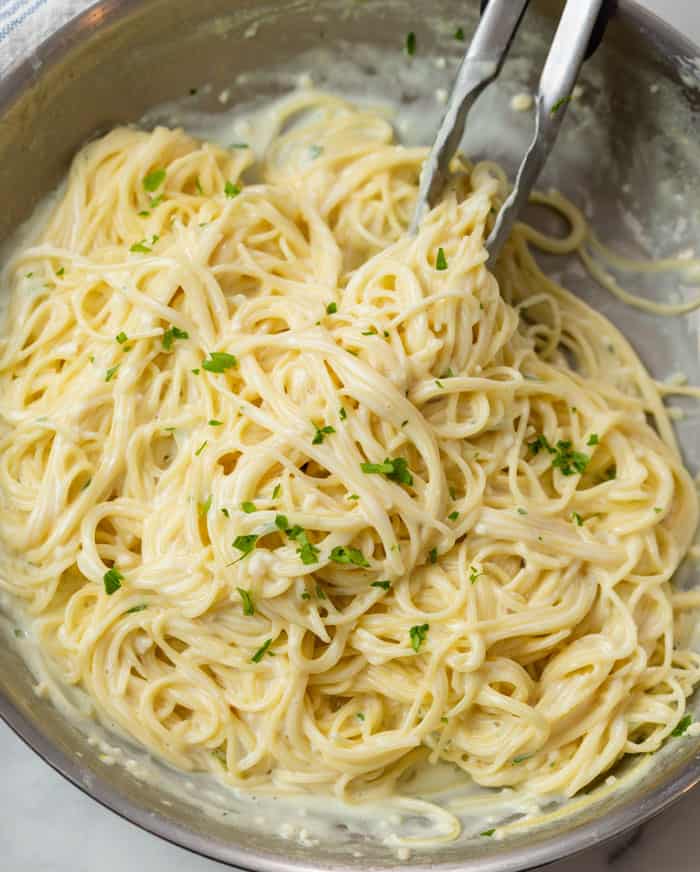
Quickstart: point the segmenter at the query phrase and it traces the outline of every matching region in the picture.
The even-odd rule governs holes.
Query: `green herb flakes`
[[[572,511],[571,516],[572,520],[576,526],[583,526],[583,520],[580,514],[576,511]]]
[[[459,512],[457,511],[452,511],[448,516],[448,520],[455,522],[459,517]]]
[[[115,339],[117,343],[122,344],[122,345],[128,341],[128,336],[122,331],[116,335]]]
[[[428,623],[421,625],[416,625],[410,628],[409,634],[410,638],[411,646],[416,653],[418,653],[427,636],[429,629],[429,625]]]
[[[118,370],[120,365],[118,364],[106,370],[105,381],[108,382],[112,380],[116,374]]]
[[[209,441],[205,440],[199,447],[195,452],[195,456],[200,456],[206,447]]]
[[[381,463],[360,463],[362,472],[369,474],[380,474],[384,475],[389,479],[409,486],[413,484],[413,476],[409,470],[407,461],[402,457],[392,459],[387,458]]]
[[[241,188],[235,184],[230,181],[226,181],[224,191],[226,198],[233,199],[241,193]]]
[[[551,116],[555,115],[560,108],[572,100],[571,94],[562,98],[555,102],[550,111]]]
[[[478,570],[474,565],[470,566],[470,571],[469,580],[471,584],[474,584],[482,573],[479,569]]]
[[[273,499],[277,499],[280,497],[281,493],[281,484],[277,483],[279,484],[276,484],[273,490],[272,497]]]
[[[590,435],[588,439],[586,444],[589,446],[594,446],[599,444],[599,436],[595,433]]]
[[[167,351],[171,349],[175,340],[180,339],[189,339],[189,333],[173,325],[165,330],[162,339],[163,348]]]
[[[121,588],[121,583],[124,577],[117,569],[113,567],[106,572],[103,577],[104,586],[107,595],[111,595]]]
[[[255,663],[260,663],[267,652],[271,656],[273,656],[273,652],[269,650],[273,640],[270,638],[265,641],[263,645],[259,648],[251,658],[251,661]]]
[[[250,554],[255,549],[258,538],[258,534],[249,534],[245,535],[238,535],[232,544],[234,548],[242,553],[241,559]]]
[[[248,501],[243,501],[241,504],[241,508],[243,512],[248,514],[256,512],[258,510],[254,502]]]
[[[445,254],[444,249],[439,246],[436,259],[435,268],[438,271],[444,271],[448,269],[448,265]]]
[[[388,591],[391,587],[391,582],[388,580],[382,580],[376,581],[371,583],[369,586],[384,589],[382,590]]]
[[[405,42],[405,49],[406,53],[410,56],[414,56],[416,49],[416,37],[415,32],[412,31],[407,34]]]
[[[161,168],[152,171],[145,176],[143,180],[143,186],[144,190],[150,193],[154,193],[163,183],[166,177],[166,170]]]
[[[462,42],[465,40],[465,36],[464,31],[462,27],[458,27],[453,34],[453,38],[458,41]]]
[[[434,547],[429,550],[428,559],[430,564],[436,564],[438,556],[436,547]]]
[[[337,305],[335,302],[331,302],[327,304],[326,309],[326,314],[331,315],[337,313]]]
[[[680,737],[684,735],[692,722],[692,715],[686,713],[681,719],[673,730],[672,730],[670,735],[673,737]]]
[[[238,361],[236,356],[225,352],[210,352],[209,359],[202,361],[202,368],[211,373],[222,373],[228,369],[237,367]]]
[[[340,546],[335,546],[330,553],[330,560],[339,564],[350,564],[361,567],[369,567],[369,564],[361,550],[352,547]]]
[[[250,591],[237,587],[237,590],[242,600],[244,616],[253,616],[255,613],[254,603]]]
[[[127,610],[124,614],[131,614],[138,613],[147,609],[149,605],[146,603],[142,603],[132,607]]]
[[[211,507],[212,501],[212,495],[209,495],[206,500],[198,504],[198,510],[200,517],[206,517]]]

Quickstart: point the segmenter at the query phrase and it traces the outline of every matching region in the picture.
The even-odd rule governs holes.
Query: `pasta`
[[[677,645],[670,580],[695,534],[697,501],[657,387],[620,331],[539,271],[532,248],[562,253],[581,251],[587,231],[577,208],[556,195],[538,197],[569,220],[570,234],[557,240],[519,223],[491,275],[483,242],[507,188],[496,164],[456,162],[451,189],[413,238],[407,232],[425,149],[400,146],[385,118],[310,90],[288,98],[275,108],[275,135],[262,156],[243,144],[227,149],[194,140],[180,130],[119,128],[82,149],[43,227],[6,264],[11,303],[0,347],[0,584],[21,602],[44,656],[93,699],[96,715],[180,769],[210,771],[231,784],[258,792],[331,792],[350,801],[390,795],[407,770],[439,761],[453,763],[481,786],[524,785],[535,794],[572,796],[626,754],[655,751],[676,726],[700,674],[700,656]]]

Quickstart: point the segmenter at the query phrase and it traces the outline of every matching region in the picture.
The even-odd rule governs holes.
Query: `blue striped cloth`
[[[95,0],[0,0],[0,77],[24,60],[31,57],[32,53],[42,41],[73,17],[95,3]]]

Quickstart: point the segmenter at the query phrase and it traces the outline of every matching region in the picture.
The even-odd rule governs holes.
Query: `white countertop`
[[[62,779],[17,739],[5,725],[0,722],[0,869],[4,872],[123,872],[128,869],[143,872],[215,872],[224,868],[220,864],[192,855],[134,827],[103,808]],[[627,834],[613,843],[547,867],[550,872],[602,872],[608,868],[621,872],[697,872],[700,867],[700,842],[696,835],[700,819],[700,792],[699,788],[651,822]],[[640,0],[646,5],[700,42],[700,4],[695,0]]]

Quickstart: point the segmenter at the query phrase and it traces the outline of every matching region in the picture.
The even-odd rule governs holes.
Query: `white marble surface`
[[[223,869],[221,865],[190,854],[140,830],[105,810],[62,779],[21,743],[6,726],[0,723],[0,868],[4,872],[123,872],[128,869],[143,872],[212,872]],[[622,872],[696,872],[700,867],[700,847],[697,836],[697,827],[700,820],[700,789],[684,798],[652,822],[612,844],[547,867],[552,872],[600,872],[609,868]],[[643,0],[645,4],[700,42],[700,3],[696,0]]]

